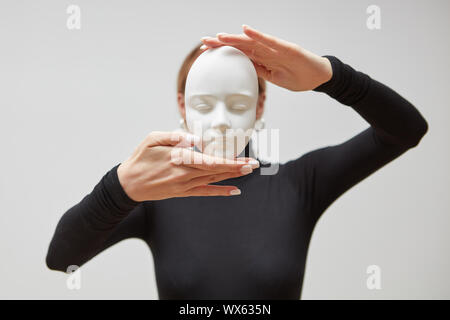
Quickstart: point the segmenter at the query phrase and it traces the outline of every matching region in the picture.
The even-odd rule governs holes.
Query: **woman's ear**
[[[178,107],[180,114],[183,119],[186,119],[185,103],[184,94],[180,92],[178,92],[177,97]]]
[[[265,92],[263,92],[259,94],[257,103],[256,112],[256,120],[260,119],[262,117],[264,110],[265,99],[266,97]]]

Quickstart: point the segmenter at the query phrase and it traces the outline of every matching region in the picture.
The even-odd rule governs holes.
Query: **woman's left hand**
[[[244,52],[252,61],[257,72],[258,76],[274,84],[292,91],[304,91],[311,90],[326,82],[332,78],[332,69],[331,64],[328,59],[317,55],[302,48],[298,45],[275,37],[261,32],[248,26],[243,25],[244,34],[229,34],[219,33],[214,37],[206,37],[202,38],[203,44],[202,49],[204,50],[225,45],[232,46]]]

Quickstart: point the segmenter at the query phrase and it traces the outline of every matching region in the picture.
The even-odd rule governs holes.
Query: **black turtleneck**
[[[427,123],[415,107],[393,90],[363,73],[356,71],[333,56],[325,56],[331,61],[333,72],[331,80],[315,89],[352,108],[371,125],[367,128],[343,143],[314,150],[298,158],[279,165],[278,172],[272,175],[260,174],[265,165],[248,175],[219,182],[217,184],[234,184],[242,190],[242,195],[227,197],[197,197],[175,198],[157,201],[135,202],[128,197],[120,185],[117,174],[117,165],[107,172],[93,190],[63,215],[57,226],[45,260],[50,269],[65,271],[69,265],[82,265],[107,248],[126,238],[134,237],[142,239],[148,244],[153,255],[159,299],[299,299],[301,291],[308,246],[313,229],[318,219],[331,203],[357,183],[420,142],[427,129]]]

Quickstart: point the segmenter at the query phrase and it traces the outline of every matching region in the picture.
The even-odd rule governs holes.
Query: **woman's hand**
[[[244,52],[252,61],[259,77],[279,86],[294,91],[305,91],[314,89],[320,85],[330,80],[332,76],[332,69],[331,64],[327,58],[321,57],[302,48],[296,44],[286,41],[264,33],[243,24],[244,34],[231,34],[219,33],[214,37],[207,37],[201,38],[204,44],[201,48],[204,50],[225,45],[232,46]]]
[[[240,194],[240,190],[234,186],[208,185],[211,183],[247,174],[259,166],[259,162],[251,158],[240,158],[233,160],[213,157],[188,149],[189,146],[197,145],[201,151],[201,143],[199,138],[187,133],[179,132],[153,132],[148,135],[127,160],[120,164],[117,170],[120,183],[126,193],[131,199],[136,201],[157,200],[175,197],[200,196],[226,196]]]

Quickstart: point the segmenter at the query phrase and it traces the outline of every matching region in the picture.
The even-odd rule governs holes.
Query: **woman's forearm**
[[[299,161],[298,168],[304,168],[300,164],[306,165],[307,171],[311,173],[309,183],[312,187],[311,207],[313,222],[317,220],[330,204],[345,192],[364,179],[411,148],[417,145],[427,130],[427,122],[413,105],[390,88],[343,63],[334,56],[326,56],[332,64],[333,70],[332,79],[313,90],[320,92],[324,92],[341,103],[350,106],[371,124],[368,128],[342,143],[317,149],[310,152],[303,157],[303,161]]]
[[[138,206],[138,202],[136,202],[127,197],[120,185],[117,176],[117,166],[102,177],[99,183],[95,186],[91,193],[85,196],[82,200],[67,211],[61,218],[57,226],[49,247],[46,259],[47,266],[55,270],[66,271],[67,267],[71,265],[75,265],[80,266],[104,249],[106,241],[115,232],[115,242],[128,236],[123,232],[117,232],[117,226]],[[134,228],[128,221],[129,228],[121,228],[128,231]]]
[[[324,56],[330,60],[333,70],[333,75],[331,80],[314,89],[314,91],[323,92],[345,105],[350,106],[356,111],[374,128],[377,135],[381,142],[388,144],[400,145],[409,148],[416,146],[427,131],[428,125],[426,121],[417,109],[408,101],[392,89],[376,80],[373,79],[363,72],[357,71],[334,56]]]

